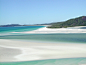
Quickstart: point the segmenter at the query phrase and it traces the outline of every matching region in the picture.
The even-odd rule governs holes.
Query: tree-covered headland
[[[50,28],[63,28],[76,26],[86,26],[86,16],[83,16],[79,17],[71,19],[68,20],[63,22],[59,22],[55,23],[50,26],[47,27]]]

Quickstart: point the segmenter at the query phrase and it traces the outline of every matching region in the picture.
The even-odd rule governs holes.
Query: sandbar
[[[33,42],[23,41],[16,40],[6,39],[0,39],[0,55],[1,59],[0,57],[0,62],[13,62],[18,61],[16,62],[21,61],[30,61],[37,60],[52,59],[67,58],[71,58],[82,57],[86,57],[86,44],[82,44],[70,43],[62,43],[58,42],[60,43],[54,43],[53,45],[53,42],[49,43],[37,42],[31,41]]]

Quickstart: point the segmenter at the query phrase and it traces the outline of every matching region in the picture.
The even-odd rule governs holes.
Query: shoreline
[[[14,49],[14,51],[7,53],[9,52],[6,52],[7,56],[8,54],[9,56],[9,60],[6,60],[2,61],[2,59],[0,59],[0,62],[9,62],[24,61],[29,61],[38,60],[53,59],[68,58],[82,57],[86,57],[86,49],[85,51],[86,47],[86,44],[67,44],[69,43],[65,44],[59,44],[61,43],[56,44],[53,44],[53,42],[49,43],[47,43],[39,42],[40,43],[36,42],[32,41],[34,42],[28,42],[15,40],[14,42],[14,40],[0,39],[0,46],[4,48],[8,48],[4,50],[10,49],[8,51]],[[20,52],[21,53],[16,53],[17,52],[18,52],[17,50],[21,51]],[[12,53],[13,52],[14,53],[15,52],[15,54],[14,57]],[[2,50],[1,48],[1,53],[4,54]],[[11,58],[17,58],[14,60],[15,59],[10,59]],[[5,58],[3,57],[3,59],[7,59]]]
[[[17,33],[30,34],[44,34],[57,33],[86,33],[86,30],[84,29],[79,29],[82,27],[86,27],[86,26],[77,26],[73,27],[63,28],[48,28],[46,27],[40,28],[36,30],[24,32],[10,32],[13,33]]]

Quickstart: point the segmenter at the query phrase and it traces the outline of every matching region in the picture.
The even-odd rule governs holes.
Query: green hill
[[[68,27],[79,26],[86,26],[86,16],[82,16],[80,17],[75,18],[71,19],[70,19],[64,22],[59,22],[55,23],[48,27],[49,28],[63,28],[64,26],[64,28]]]

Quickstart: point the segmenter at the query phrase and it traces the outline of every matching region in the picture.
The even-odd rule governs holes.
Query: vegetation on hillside
[[[64,22],[59,22],[55,23],[50,26],[47,27],[50,28],[63,28],[76,26],[86,26],[86,16],[82,16],[80,17],[75,18],[71,19],[70,19]]]

